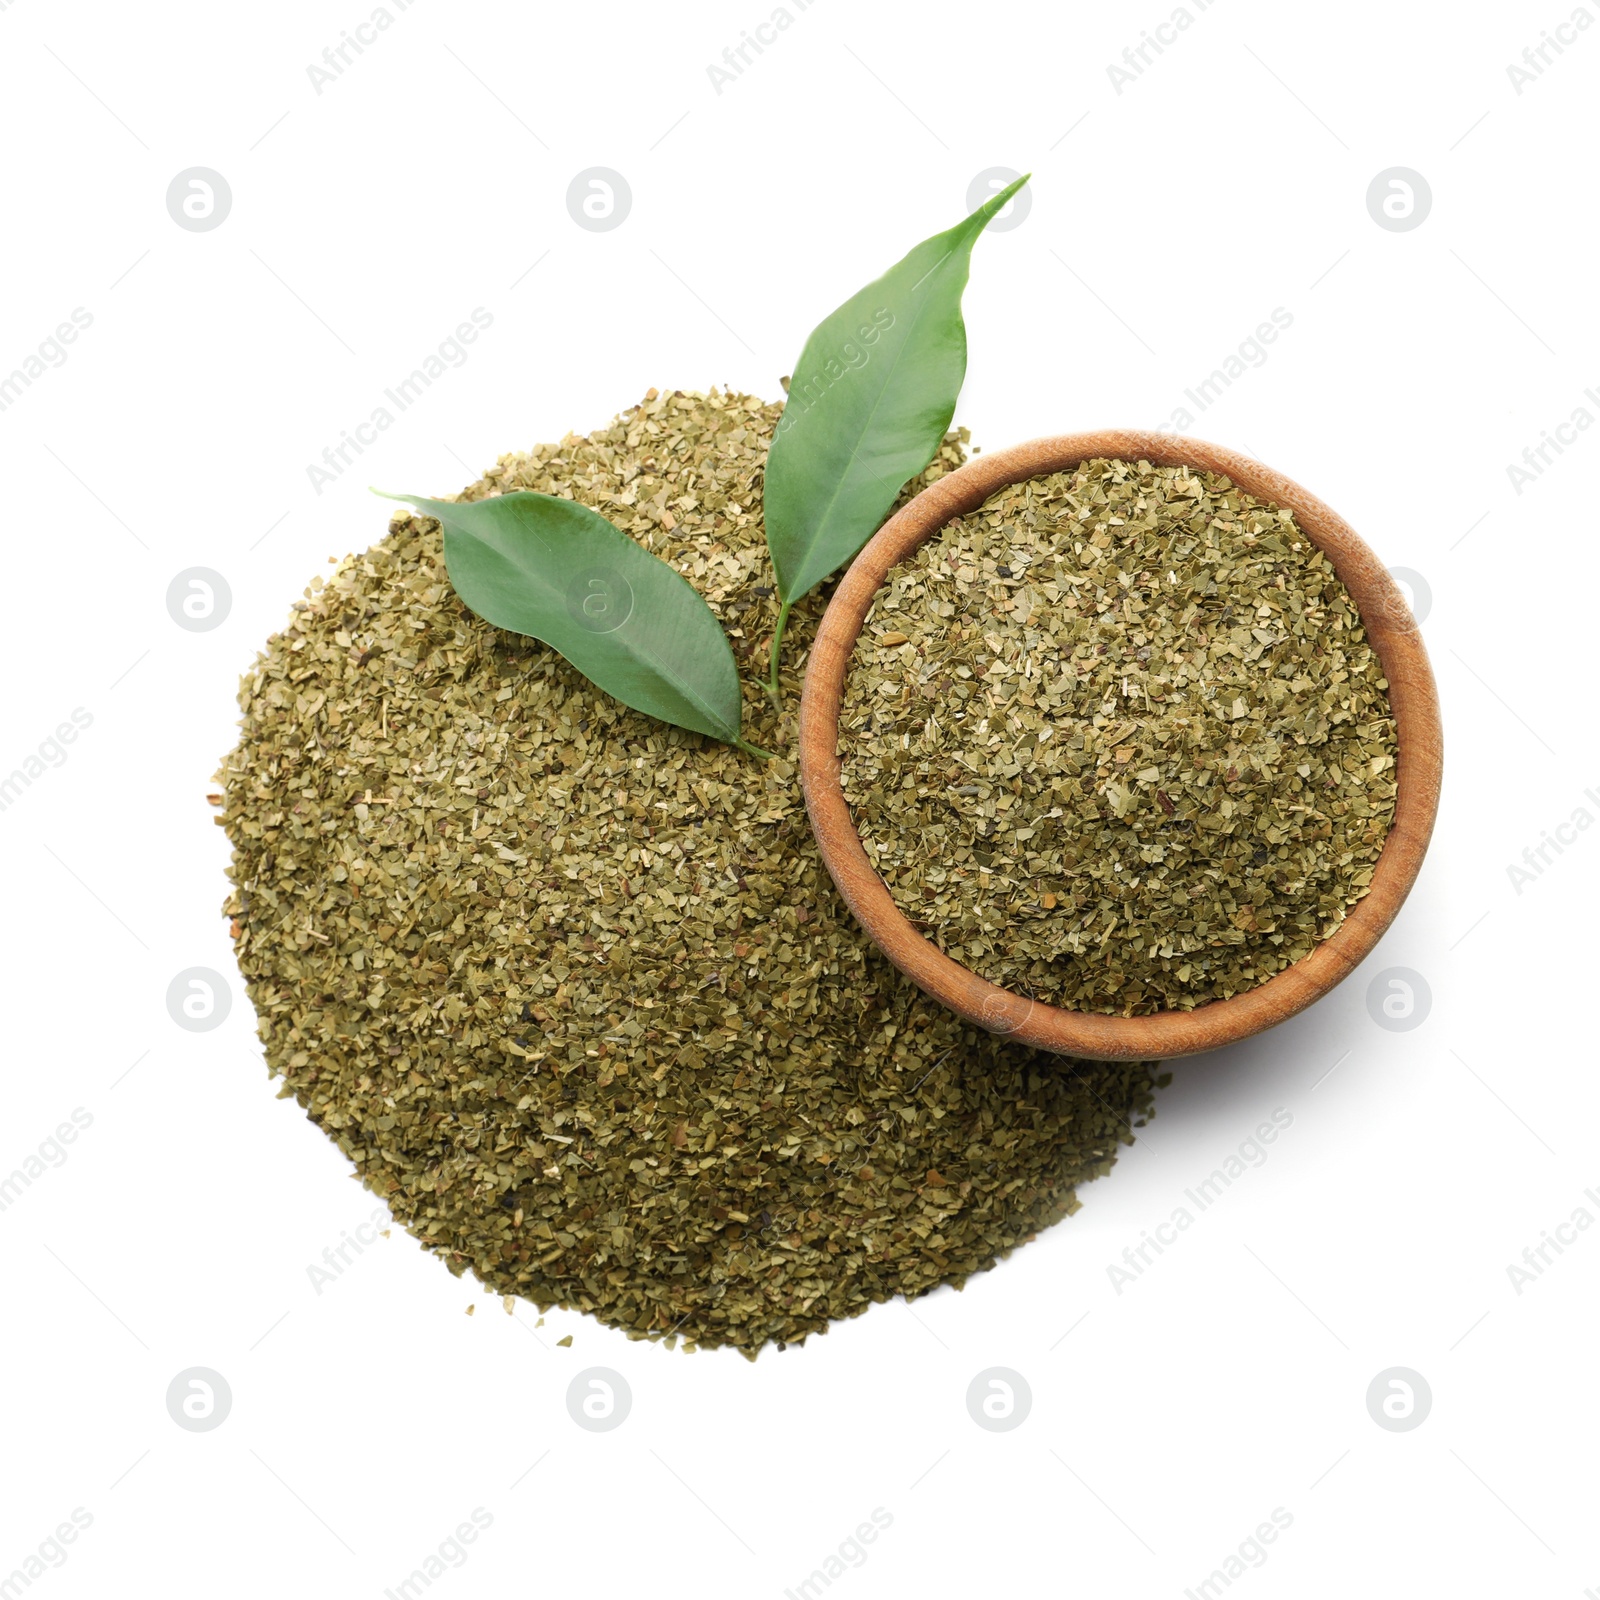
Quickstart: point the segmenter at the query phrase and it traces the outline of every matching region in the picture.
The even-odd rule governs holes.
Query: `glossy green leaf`
[[[765,529],[785,610],[857,552],[880,524],[904,484],[927,466],[948,429],[966,368],[966,335],[960,307],[973,244],[988,222],[1027,181],[1023,176],[956,226],[919,244],[898,264],[836,309],[810,335],[792,377],[788,401],[766,464],[764,496]]]
[[[703,598],[681,575],[602,516],[572,501],[523,490],[484,500],[456,503],[409,495],[389,495],[440,521],[449,580],[466,606],[495,626],[528,635],[550,645],[593,683],[628,706],[669,723],[749,749],[740,738],[741,694],[736,664],[726,634]]]

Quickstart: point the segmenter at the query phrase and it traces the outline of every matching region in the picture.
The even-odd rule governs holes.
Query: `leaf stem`
[[[781,646],[787,623],[793,602],[785,601],[781,602],[771,644],[768,691],[775,704],[781,708],[781,691],[779,683],[779,665]]]
[[[775,753],[767,751],[741,738],[735,741],[736,748],[765,760],[775,759]]]

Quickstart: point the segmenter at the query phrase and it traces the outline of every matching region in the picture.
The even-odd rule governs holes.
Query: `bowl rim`
[[[799,715],[798,750],[804,798],[813,834],[836,887],[861,925],[895,966],[932,996],[971,1022],[1025,1044],[1065,1055],[1104,1060],[1173,1058],[1208,1051],[1246,1039],[1294,1016],[1335,987],[1369,954],[1394,920],[1418,875],[1435,824],[1442,772],[1442,729],[1434,675],[1416,623],[1399,587],[1371,549],[1329,506],[1281,473],[1228,448],[1185,436],[1130,429],[1112,429],[1040,438],[978,457],[931,483],[888,520],[852,561],[826,608],[807,662]],[[954,517],[973,511],[1001,487],[1103,457],[1222,473],[1247,493],[1293,511],[1301,528],[1325,555],[1353,598],[1386,675],[1397,738],[1396,814],[1366,893],[1337,930],[1302,958],[1254,989],[1188,1009],[1125,1017],[1067,1010],[996,986],[945,954],[907,919],[866,855],[841,788],[838,736],[845,673],[868,612],[888,573]]]

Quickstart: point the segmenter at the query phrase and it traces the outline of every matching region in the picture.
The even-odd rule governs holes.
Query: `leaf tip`
[[[994,194],[980,209],[992,217],[1031,180],[1032,173],[1023,174],[1014,180],[1003,189]]]
[[[1030,180],[1032,175],[1031,172],[1020,175],[1004,188],[996,192],[973,211],[961,226],[981,231]]]

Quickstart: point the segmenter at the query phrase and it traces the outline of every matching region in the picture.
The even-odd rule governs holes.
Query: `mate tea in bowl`
[[[1432,671],[1404,598],[1372,552],[1332,510],[1281,475],[1225,449],[1167,435],[1117,431],[1041,440],[974,461],[925,489],[881,529],[841,581],[816,638],[801,703],[801,773],[818,848],[844,898],[886,955],[927,991],[970,1020],[1038,1047],[1110,1060],[1186,1055],[1243,1039],[1303,1009],[1359,964],[1394,918],[1420,867],[1437,808],[1441,739]]]

